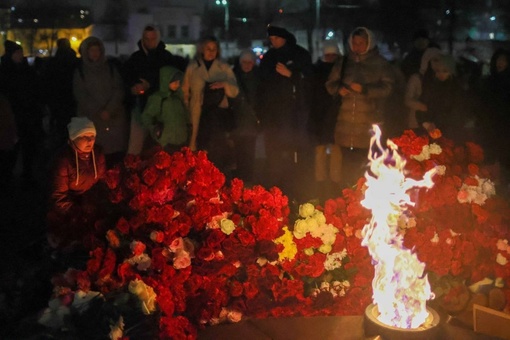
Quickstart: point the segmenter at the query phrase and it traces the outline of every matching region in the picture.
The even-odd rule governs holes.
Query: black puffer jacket
[[[261,81],[258,92],[260,100],[256,108],[263,126],[286,127],[298,125],[297,109],[306,109],[309,103],[308,92],[310,86],[309,81],[313,73],[313,67],[309,52],[297,44],[294,36],[290,35],[284,46],[277,49],[273,48],[269,49],[265,54],[260,64]],[[277,63],[282,63],[290,69],[293,75],[289,78],[281,75],[276,72],[276,67]]]
[[[143,48],[141,41],[139,41],[138,44],[139,50],[133,53],[123,66],[123,75],[125,84],[129,89],[138,82],[142,78],[149,82],[151,88],[142,97],[142,101],[144,106],[149,95],[155,92],[159,89],[159,71],[161,67],[169,65],[174,67],[184,72],[186,68],[187,63],[184,58],[174,55],[165,49],[165,44],[161,41],[156,48],[148,51]],[[133,105],[133,97],[132,100],[127,102]]]

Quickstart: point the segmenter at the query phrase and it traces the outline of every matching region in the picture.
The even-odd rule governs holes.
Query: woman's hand
[[[215,82],[210,85],[210,89],[220,89],[225,87],[225,86],[224,82]]]
[[[421,102],[418,102],[416,105],[416,110],[419,111],[425,112],[428,111],[428,106]]]
[[[342,86],[339,90],[339,95],[343,97],[350,93],[350,92],[347,88]]]

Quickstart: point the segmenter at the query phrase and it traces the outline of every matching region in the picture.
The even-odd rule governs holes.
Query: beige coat
[[[195,59],[190,62],[185,73],[182,87],[184,95],[184,101],[188,108],[191,116],[192,129],[192,134],[190,144],[195,146],[196,138],[198,133],[205,82],[221,82],[224,84],[225,96],[219,107],[228,108],[228,101],[227,97],[232,98],[237,97],[239,90],[236,79],[230,65],[218,59],[214,60],[208,71],[202,59]]]

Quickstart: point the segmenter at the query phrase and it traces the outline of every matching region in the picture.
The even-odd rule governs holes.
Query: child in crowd
[[[183,73],[174,67],[169,66],[165,66],[160,69],[160,84],[159,91],[150,95],[142,115],[142,123],[148,130],[153,140],[163,147],[166,152],[171,153],[179,150],[183,147],[187,145],[188,140],[190,120],[189,115],[183,101],[183,94],[181,86],[181,81],[183,78]]]
[[[97,184],[104,177],[106,170],[105,157],[100,147],[95,143],[97,133],[94,123],[86,117],[73,117],[68,125],[69,139],[56,156],[53,166],[51,182],[49,211],[47,216],[48,230],[48,240],[51,247],[69,250],[77,245],[83,245],[87,236],[93,234],[95,230],[93,223],[97,217],[95,208],[98,198],[103,196],[98,190]]]

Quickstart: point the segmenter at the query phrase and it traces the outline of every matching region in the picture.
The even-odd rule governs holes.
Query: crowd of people
[[[17,160],[21,158],[23,183],[28,186],[39,185],[34,178],[34,165],[46,138],[51,140],[51,147],[65,150],[55,151],[48,169],[50,207],[58,206],[62,198],[63,176],[67,176],[66,193],[72,198],[83,192],[73,190],[89,182],[90,166],[80,162],[88,160],[91,151],[83,151],[78,145],[83,138],[95,145],[94,184],[104,171],[95,164],[104,158],[105,170],[120,164],[126,154],[143,155],[154,147],[160,147],[171,153],[186,147],[207,151],[210,159],[229,179],[239,177],[249,184],[261,184],[267,187],[277,186],[292,199],[300,200],[332,198],[343,187],[351,185],[365,172],[372,124],[380,124],[387,138],[396,135],[409,128],[423,134],[439,128],[445,136],[457,142],[472,140],[485,147],[488,162],[499,165],[501,170],[501,182],[507,184],[510,159],[505,133],[510,126],[510,52],[502,49],[495,52],[491,62],[490,75],[468,84],[461,81],[455,59],[431,40],[426,31],[420,30],[414,35],[413,47],[401,62],[389,62],[379,54],[377,36],[367,27],[358,27],[349,34],[345,56],[341,54],[338,42],[324,41],[321,58],[313,64],[310,52],[297,44],[295,36],[282,26],[268,25],[267,32],[270,48],[260,59],[249,49],[242,51],[233,66],[221,58],[220,41],[212,35],[198,41],[196,57],[188,60],[167,51],[157,28],[151,25],[144,28],[137,50],[124,62],[107,58],[103,42],[97,37],[87,37],[79,47],[80,59],[66,39],[58,39],[56,54],[36,69],[28,64],[20,45],[7,39],[0,67],[0,98],[1,114],[0,175],[2,188],[9,186]],[[94,128],[93,135],[73,135],[78,119]],[[257,140],[263,140],[264,165],[255,171]],[[45,136],[43,121],[45,115],[49,116],[49,136]],[[63,170],[60,156],[65,158],[67,170]]]
[[[472,141],[483,145],[487,164],[492,165],[501,194],[508,194],[510,179],[510,145],[505,139],[510,127],[510,50],[498,49],[491,59],[489,76],[466,77],[454,58],[432,41],[425,30],[416,31],[413,47],[402,60],[388,62],[379,53],[376,35],[366,27],[357,27],[349,36],[343,56],[338,42],[324,41],[320,59],[313,63],[310,52],[297,44],[295,36],[282,26],[269,25],[267,31],[270,48],[261,58],[246,48],[231,65],[221,58],[220,41],[212,35],[198,41],[196,55],[191,61],[167,51],[155,26],[145,26],[136,51],[123,63],[106,56],[103,42],[98,37],[89,37],[80,45],[79,58],[67,39],[58,39],[56,54],[35,67],[28,64],[22,46],[10,40],[4,42],[5,52],[0,61],[0,186],[4,208],[21,211],[4,214],[4,223],[18,223],[18,215],[27,216],[36,209],[41,210],[41,225],[31,226],[32,232],[19,231],[26,238],[30,235],[46,249],[49,244],[51,256],[85,248],[88,217],[106,212],[100,210],[107,206],[97,201],[105,171],[121,164],[127,153],[149,158],[153,150],[161,148],[170,153],[187,146],[192,150],[206,150],[211,161],[229,178],[241,178],[248,185],[279,186],[292,202],[302,203],[311,199],[322,201],[339,195],[341,188],[354,185],[366,170],[371,126],[379,123],[386,138],[399,135],[407,128],[424,135],[438,127],[445,136],[457,142]],[[14,292],[21,289],[14,275],[6,275],[1,292],[8,292],[8,309],[0,309],[1,316],[10,311],[18,316],[27,312],[21,306],[16,309]],[[34,309],[38,298],[42,304],[47,303],[48,286],[29,289],[42,295],[22,294]],[[28,193],[11,201],[7,191],[21,189]],[[10,256],[15,242],[9,242],[4,252]],[[12,225],[2,229],[4,234],[17,231]],[[32,191],[44,192],[45,204]],[[12,273],[22,267],[13,265]],[[22,254],[38,253],[18,250]],[[33,204],[27,210],[22,204]],[[24,248],[31,246],[23,239]],[[21,177],[14,176],[19,168]],[[16,233],[10,239],[20,239]],[[39,266],[49,276],[45,266]]]

